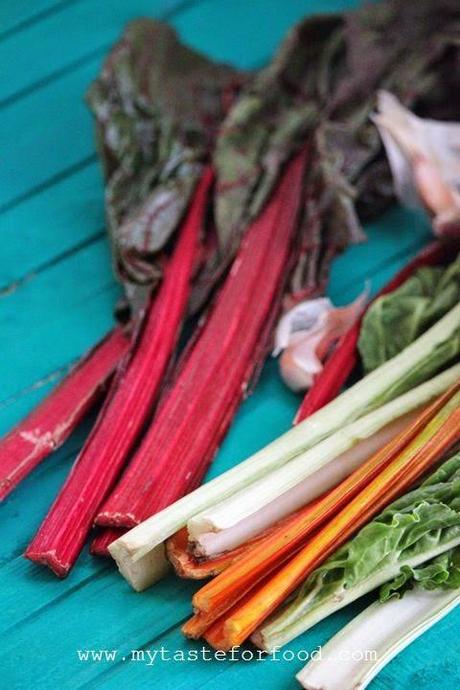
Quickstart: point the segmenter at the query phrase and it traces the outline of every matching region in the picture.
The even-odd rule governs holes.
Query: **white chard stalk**
[[[425,404],[445,390],[459,377],[460,366],[456,366],[454,372],[450,371],[418,387],[341,429],[278,469],[205,512],[194,517],[188,523],[188,530],[191,538],[195,539],[202,533],[217,532],[229,528],[267,506],[281,496],[296,491],[301,483],[305,500],[295,500],[281,517],[304,505],[338,483],[347,476],[371,455],[373,450],[377,450],[401,430],[401,426],[397,424],[393,434],[391,428],[380,444],[378,432],[402,416]],[[346,455],[350,449],[356,449],[356,455]],[[374,437],[374,443],[365,443]],[[319,474],[319,482],[315,481]]]
[[[448,340],[460,325],[460,303],[450,311],[431,328],[399,354],[361,380],[333,401],[251,457],[148,519],[128,532],[110,545],[109,549],[124,575],[136,589],[144,589],[159,578],[152,568],[152,557],[144,558],[154,550],[160,556],[161,546],[167,538],[180,529],[199,513],[204,513],[195,521],[202,525],[198,532],[206,532],[213,523],[204,512],[237,492],[260,480],[319,443],[338,430],[340,438],[345,427],[378,406],[378,401],[403,375],[407,375],[439,345]],[[304,474],[288,479],[280,492],[269,491],[263,503],[259,501],[250,512],[245,505],[234,521],[226,519],[224,526],[228,527],[272,500],[305,478]],[[328,439],[328,451],[323,460],[314,462],[310,474],[348,448],[347,442],[357,442],[359,438],[335,445],[335,452]],[[393,416],[363,435],[367,437],[392,420]],[[439,376],[431,381],[439,394]],[[443,391],[452,381],[447,372]],[[427,401],[434,395],[427,395],[426,400],[420,400],[419,405]],[[400,415],[411,410],[402,410]],[[455,374],[458,378],[458,368]]]
[[[295,677],[306,690],[363,690],[385,665],[413,641],[445,616],[460,603],[460,593],[459,589],[428,591],[419,587],[415,587],[400,599],[391,599],[384,603],[376,602],[367,608],[347,625],[322,648],[320,658],[312,659]]]
[[[369,457],[391,440],[416,418],[419,409],[397,418],[372,435],[359,441],[333,460],[299,482],[292,488],[246,518],[226,529],[199,534],[193,542],[193,553],[198,557],[212,557],[239,546],[291,513],[310,502],[338,484],[347,477]],[[319,450],[322,443],[314,448]]]

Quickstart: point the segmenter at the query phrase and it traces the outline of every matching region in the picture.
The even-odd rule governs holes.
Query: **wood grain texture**
[[[77,0],[34,0],[33,3],[28,0],[15,0],[15,3],[2,3],[0,7],[0,41],[15,33],[19,33],[34,24],[40,22],[47,17],[60,11],[69,5],[79,1]]]
[[[0,78],[2,173],[0,193],[0,232],[3,240],[0,256],[0,431],[5,432],[51,388],[70,364],[111,326],[112,310],[120,290],[113,280],[108,247],[104,235],[103,187],[94,151],[91,119],[83,102],[84,91],[98,70],[106,46],[117,37],[126,21],[140,15],[168,17],[186,41],[216,58],[247,68],[258,66],[268,58],[287,29],[304,14],[317,10],[342,9],[357,3],[335,0],[320,3],[309,0],[125,0],[36,0],[4,2],[0,10],[0,61],[5,68]],[[298,687],[293,677],[303,662],[265,660],[261,662],[204,661],[189,663],[156,660],[152,665],[122,660],[134,648],[164,648],[172,654],[202,647],[181,638],[178,626],[189,614],[194,584],[169,578],[142,595],[133,593],[108,563],[91,558],[85,551],[69,578],[62,582],[20,557],[61,485],[92,423],[88,418],[61,450],[46,460],[0,507],[2,546],[0,552],[0,660],[3,687],[38,690],[92,688],[137,690],[151,687],[218,690],[229,687],[246,690],[249,686],[282,689]],[[346,252],[334,262],[328,294],[341,304],[357,296],[368,279],[374,292],[427,240],[428,230],[422,219],[397,207],[368,228],[369,242]],[[264,445],[289,427],[298,403],[297,397],[284,389],[277,376],[276,362],[268,361],[254,395],[243,404],[207,477],[215,476]],[[430,690],[441,682],[444,690],[456,687],[456,637],[460,616],[457,611],[407,649],[372,684],[373,690]],[[366,602],[359,602],[316,626],[289,646],[291,651],[311,650],[324,642]],[[118,649],[116,661],[78,661],[77,650]]]

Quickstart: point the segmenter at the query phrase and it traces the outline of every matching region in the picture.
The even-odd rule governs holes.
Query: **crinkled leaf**
[[[402,0],[389,0],[348,13],[308,18],[293,28],[270,64],[250,80],[248,75],[215,63],[180,43],[172,29],[158,22],[141,20],[131,23],[110,54],[101,73],[89,91],[88,100],[96,118],[99,148],[107,180],[107,210],[115,265],[130,298],[140,297],[162,275],[161,255],[185,211],[203,163],[214,152],[217,181],[214,204],[216,223],[209,222],[203,253],[204,268],[196,277],[193,303],[201,302],[233,258],[248,221],[260,211],[277,181],[283,164],[299,146],[307,145],[311,155],[290,285],[295,300],[323,290],[332,257],[349,243],[363,238],[360,221],[381,212],[392,198],[391,178],[376,129],[369,118],[378,88],[389,88],[406,106],[415,106],[421,115],[445,119],[455,111],[455,100],[449,96],[458,89],[458,27],[460,9],[456,0],[421,0],[415,4]],[[244,83],[247,87],[232,108],[233,99]]]
[[[385,601],[391,598],[399,598],[416,584],[427,590],[433,590],[441,588],[446,588],[453,589],[460,588],[460,548],[456,547],[445,552],[420,566],[414,568],[407,565],[402,566],[400,573],[391,581],[383,585],[380,589],[380,601]]]
[[[252,216],[256,215],[271,191],[283,164],[302,142],[318,118],[318,102],[320,98],[321,81],[326,81],[329,65],[324,62],[324,54],[329,44],[335,42],[335,32],[343,25],[340,16],[315,17],[299,24],[291,31],[272,62],[256,76],[230,111],[221,129],[216,145],[214,160],[218,176],[218,184],[216,198],[216,219],[219,231],[225,237],[231,238],[236,230],[241,230]],[[322,75],[318,76],[322,66]]]
[[[447,461],[419,487],[393,502],[379,515],[359,531],[357,535],[340,548],[307,578],[305,582],[294,594],[284,610],[279,614],[280,624],[284,627],[313,610],[322,603],[332,597],[340,597],[349,589],[360,586],[365,580],[380,572],[391,571],[399,564],[402,569],[415,557],[426,555],[426,560],[430,561],[430,555],[444,543],[448,545],[455,539],[460,539],[460,452]],[[431,586],[438,580],[440,585],[457,586],[459,579],[459,559],[456,553],[446,574],[445,560],[429,563],[425,572],[419,570],[419,577]],[[397,587],[404,587],[413,572],[403,571],[384,592],[384,597],[390,596]]]
[[[416,339],[459,302],[460,296],[460,257],[446,268],[436,267],[422,267],[400,287],[391,293],[380,297],[370,307],[364,317],[358,345],[365,372],[368,373],[396,355]]]
[[[130,297],[136,285],[152,285],[162,273],[159,255],[170,239],[186,208],[205,161],[213,146],[218,126],[246,76],[230,67],[216,63],[182,44],[172,28],[160,22],[143,19],[129,23],[120,41],[113,48],[98,79],[90,87],[87,98],[97,122],[98,146],[106,177],[106,206],[116,267]]]
[[[443,110],[444,117],[452,110],[452,98],[446,98],[444,66],[458,50],[455,34],[460,11],[455,0],[408,2],[404,0],[391,0],[382,3],[367,5],[355,12],[306,18],[289,33],[272,62],[249,83],[225,120],[217,143],[214,158],[218,179],[215,203],[218,232],[222,241],[230,242],[264,204],[278,177],[281,166],[297,146],[308,143],[311,156],[305,196],[305,208],[297,262],[292,278],[291,289],[294,294],[308,295],[324,286],[331,258],[349,243],[363,239],[360,220],[381,212],[392,198],[391,176],[385,160],[377,131],[369,118],[378,88],[390,88],[407,105],[421,105],[426,112]]]

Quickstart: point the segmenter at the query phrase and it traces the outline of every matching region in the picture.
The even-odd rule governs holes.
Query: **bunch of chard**
[[[184,108],[175,124],[167,102],[160,118],[169,135],[176,135],[179,143],[189,140],[186,156],[197,156],[197,177],[190,202],[181,197],[185,213],[177,229],[165,189],[169,187],[173,198],[177,195],[181,172],[169,159],[156,161],[165,168],[149,179],[152,186],[141,203],[129,208],[120,197],[118,215],[114,216],[112,181],[123,179],[122,191],[131,200],[127,175],[139,161],[140,150],[131,156],[124,147],[128,140],[146,129],[132,122],[132,131],[115,106],[115,123],[125,123],[118,136],[111,122],[107,122],[107,145],[121,148],[119,168],[107,170],[109,213],[113,238],[123,246],[115,261],[120,268],[120,256],[127,256],[136,268],[142,265],[142,251],[151,258],[158,237],[167,247],[158,247],[156,262],[163,270],[162,280],[144,308],[129,355],[122,361],[96,423],[67,480],[26,552],[27,558],[50,567],[57,575],[65,577],[74,563],[96,519],[99,525],[131,526],[195,487],[200,481],[269,345],[272,325],[279,308],[297,232],[307,154],[304,148],[286,166],[280,186],[248,229],[227,277],[220,283],[204,318],[172,373],[157,414],[154,410],[168,373],[183,319],[198,301],[195,295],[209,293],[228,262],[215,240],[210,199],[214,175],[207,161],[213,132],[206,129],[211,122],[202,108],[210,108],[209,93],[203,93],[200,100],[194,103],[196,122],[190,122],[191,111]],[[95,99],[107,79],[125,78],[127,61],[141,68],[145,60],[142,45],[148,50],[156,33],[159,43],[157,61],[162,66],[166,56],[177,48],[177,38],[168,28],[143,21],[128,28],[127,35],[108,60],[99,84],[93,87],[91,98]],[[205,59],[183,48],[172,64],[170,78],[178,93],[184,89],[184,72],[197,88],[208,72],[217,77],[207,85],[222,109],[232,71],[209,64]],[[150,162],[136,170],[131,185],[141,194],[138,175],[153,174],[148,148],[154,129],[138,144]],[[126,292],[132,307],[142,303],[142,291],[127,283]],[[95,540],[92,552],[103,553],[114,531],[108,531]],[[109,97],[126,108],[124,82],[116,99],[113,81],[108,89]],[[198,434],[192,433],[208,405],[207,423]],[[106,503],[100,508],[129,459],[130,465]],[[166,155],[160,130],[154,149]],[[151,75],[152,85],[158,87],[157,63]],[[112,165],[120,149],[106,152]],[[127,236],[142,248],[122,244]],[[181,448],[189,450],[186,458],[177,455]],[[164,176],[169,171],[172,177],[163,188]],[[181,460],[170,479],[176,457]],[[97,112],[106,118],[110,107]],[[177,141],[168,154],[177,154]],[[201,123],[203,140],[196,134]],[[152,463],[155,468],[155,478],[151,476]],[[161,222],[168,221],[169,231]]]
[[[292,534],[304,539],[303,518],[309,519],[310,504],[330,490],[335,498],[327,500],[321,519],[329,517],[339,506],[345,494],[342,484],[351,481],[351,488],[356,489],[354,477],[372,453],[379,453],[382,445],[389,444],[389,449],[371,465],[370,472],[377,470],[417,434],[427,418],[418,411],[457,382],[459,377],[460,327],[460,306],[456,305],[432,327],[393,358],[367,375],[339,397],[243,462],[147,519],[111,544],[109,549],[123,573],[135,589],[145,589],[163,574],[165,566],[164,542],[177,531],[187,526],[190,548],[197,558],[211,558],[225,554],[256,536],[298,508],[302,512]],[[288,546],[286,556],[292,556],[299,542],[291,542],[281,535],[281,542]],[[262,549],[262,567],[269,550]],[[365,471],[363,482],[369,481],[369,474]],[[443,437],[449,441],[447,430]],[[459,429],[453,424],[454,433]]]
[[[96,424],[56,500],[25,554],[28,558],[51,567],[58,576],[65,576],[73,565],[91,529],[96,512],[119,475],[154,414],[159,397],[173,377],[175,353],[182,326],[188,314],[211,293],[227,264],[218,253],[211,211],[214,174],[209,162],[217,128],[245,77],[230,67],[218,65],[180,43],[174,31],[158,22],[140,21],[132,23],[107,59],[99,79],[92,85],[88,97],[96,116],[99,148],[105,173],[108,224],[117,272],[123,283],[130,308],[120,315],[130,317],[131,344],[118,331],[86,358],[36,411],[5,439],[0,449],[0,473],[3,497],[47,454],[65,440],[110,374],[117,369]]]
[[[459,441],[460,321],[458,259],[444,265],[447,255],[436,244],[416,258],[396,277],[368,310],[360,331],[360,347],[368,374],[342,395],[252,457],[157,513],[108,546],[123,574],[135,589],[145,589],[166,571],[164,541],[168,558],[182,577],[202,578],[215,577],[193,596],[195,614],[184,626],[185,635],[195,638],[203,635],[216,648],[228,649],[243,642],[290,595],[298,583],[378,511],[410,487]],[[392,338],[395,318],[401,330],[397,341]]]
[[[181,576],[199,578],[214,576],[193,598],[195,614],[184,626],[184,633],[192,638],[203,636],[211,645],[224,650],[242,643],[317,565],[392,498],[407,488],[459,440],[459,364],[446,372],[379,409],[314,446],[311,451],[287,461],[278,471],[268,471],[266,476],[188,520],[188,535],[182,531],[168,542],[168,557]],[[432,266],[438,245],[433,245],[400,273],[406,281],[394,279],[390,285],[401,284],[378,299],[367,313],[362,326],[360,347],[366,368],[377,373],[389,364],[398,369],[398,358],[411,350],[410,342],[451,309],[452,331],[448,339],[438,341],[418,365],[413,359],[407,375],[401,368],[395,381],[397,390],[420,381],[420,375],[439,365],[441,356],[447,361],[458,360],[460,340],[458,259],[447,265]],[[290,613],[280,613],[253,638],[269,650],[303,630]],[[458,530],[448,531],[439,549],[422,554],[418,564],[458,543]],[[395,385],[387,380],[387,390],[383,395],[377,392],[371,407],[395,391]],[[435,395],[451,384],[451,388],[426,409],[427,395]],[[315,432],[324,430],[325,414],[314,419]],[[310,596],[296,606],[301,619]],[[310,626],[319,620],[315,610],[307,617]],[[286,458],[296,451],[285,439]],[[444,476],[441,471],[426,484],[433,485]],[[453,522],[444,525],[459,525],[458,513],[453,512]],[[427,529],[438,535],[437,527],[427,521]],[[286,631],[278,635],[278,620],[282,621]],[[394,340],[395,319],[399,327],[399,338]],[[150,522],[150,540],[154,539],[154,521]],[[447,493],[457,485],[450,477]],[[455,597],[446,597],[446,612]],[[143,537],[147,543],[149,529],[146,524]],[[370,430],[380,430],[364,442]],[[330,582],[324,584],[325,597],[329,593]],[[340,564],[340,552],[331,561]],[[347,437],[354,440],[345,451]],[[129,544],[130,534],[119,543]],[[269,461],[269,446],[265,451],[265,460]],[[308,420],[302,425],[307,436]],[[422,407],[422,413],[407,412]],[[364,585],[370,590],[372,581]]]
[[[380,185],[386,167],[374,128],[367,118],[376,88],[385,82],[407,102],[430,104],[428,98],[455,45],[446,29],[455,17],[455,8],[447,1],[441,10],[429,1],[417,13],[398,0],[375,12],[365,8],[353,14],[307,19],[292,31],[271,64],[253,77],[215,63],[179,43],[174,31],[159,23],[143,20],[132,23],[109,56],[88,97],[97,121],[98,143],[106,177],[107,214],[115,266],[124,286],[135,333],[129,353],[121,362],[98,420],[66,483],[26,554],[31,559],[48,565],[60,576],[68,573],[95,520],[112,531],[100,537],[105,545],[121,528],[130,527],[197,487],[227,428],[244,393],[269,347],[272,327],[283,298],[286,304],[323,290],[330,262],[337,251],[362,237],[359,218],[381,210],[392,197],[390,185]],[[183,320],[191,313],[203,315],[176,367],[171,366]],[[356,53],[365,49],[377,62],[372,77],[357,68]],[[384,51],[381,38],[396,26],[401,33]],[[429,51],[424,43],[429,25],[432,38]],[[173,468],[176,480],[167,481]],[[187,404],[196,390],[194,405]]]

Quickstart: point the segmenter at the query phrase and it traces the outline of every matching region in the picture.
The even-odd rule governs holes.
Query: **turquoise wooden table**
[[[247,68],[258,67],[266,61],[287,29],[305,14],[318,9],[342,9],[352,2],[295,0],[14,0],[2,0],[0,12],[0,97],[2,173],[0,192],[0,431],[5,432],[48,392],[73,360],[101,337],[112,324],[112,310],[120,290],[113,279],[104,228],[103,187],[94,149],[91,120],[83,101],[84,91],[99,69],[102,58],[129,18],[145,15],[166,19],[176,27],[185,41],[215,57]],[[294,688],[301,661],[181,661],[181,652],[202,647],[183,640],[178,627],[188,617],[194,584],[169,578],[142,595],[133,593],[108,562],[95,560],[85,552],[65,582],[25,561],[21,555],[63,481],[92,421],[88,419],[61,450],[42,464],[0,508],[0,686],[35,690],[91,688],[134,690],[149,688],[199,689]],[[334,263],[329,291],[333,300],[341,304],[355,297],[368,278],[376,291],[428,237],[428,229],[421,218],[396,208],[368,228],[369,243],[351,249]],[[268,361],[255,394],[243,404],[208,476],[215,475],[248,455],[289,427],[299,400],[280,385],[274,363]],[[373,690],[454,688],[456,640],[460,614],[452,614],[390,664],[372,685]],[[294,653],[321,645],[362,607],[362,602],[331,617],[289,646]],[[167,650],[152,665],[128,660],[130,649]],[[93,656],[90,650],[115,650],[112,658]],[[177,653],[175,662],[165,659]]]

